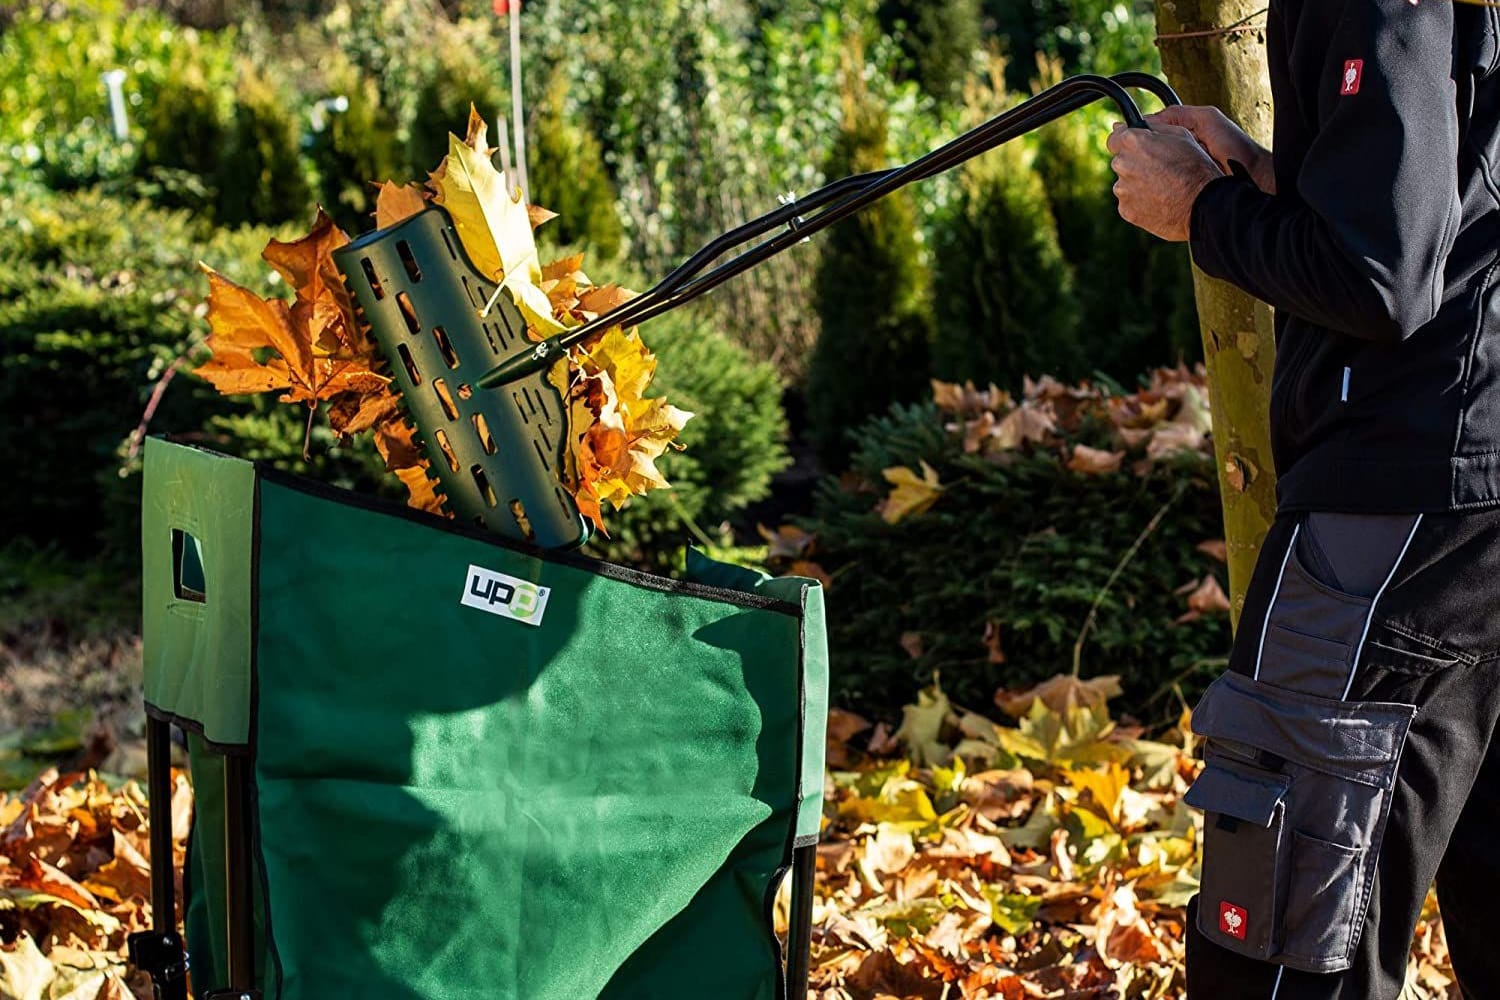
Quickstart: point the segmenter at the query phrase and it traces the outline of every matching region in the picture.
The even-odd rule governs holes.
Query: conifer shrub
[[[323,74],[323,89],[327,99],[346,99],[346,109],[324,114],[321,129],[314,130],[306,150],[313,163],[317,180],[317,201],[347,231],[354,235],[371,228],[375,197],[373,184],[392,179],[403,181],[409,179],[402,171],[402,150],[394,125],[395,113],[384,104],[377,84],[345,58],[335,57]]]
[[[620,253],[624,236],[617,203],[618,194],[605,166],[599,140],[570,116],[566,77],[555,75],[539,103],[529,134],[529,172],[531,201],[559,214],[538,232],[539,241],[550,246],[579,245],[590,251],[590,258],[612,259]]]
[[[1183,245],[1167,243],[1123,221],[1118,214],[1105,140],[1118,113],[1111,107],[1095,106],[1054,122],[1037,133],[1038,153],[1035,166],[1057,225],[1058,245],[1073,268],[1080,334],[1087,347],[1083,374],[1101,371],[1123,381],[1151,366],[1201,358],[1189,253]]]
[[[932,330],[929,277],[921,259],[914,208],[906,193],[897,191],[831,228],[820,240],[823,245],[816,278],[814,302],[822,328],[813,350],[806,379],[806,406],[812,439],[824,463],[838,468],[847,454],[849,430],[896,403],[913,401],[925,394]],[[831,178],[889,167],[886,111],[858,85],[849,87],[844,98],[844,122],[825,173]]]
[[[1143,456],[1132,450],[1117,473],[1092,474],[1068,468],[1073,444],[1116,449],[1120,443],[1107,424],[1090,417],[1052,441],[984,455],[969,452],[955,417],[928,403],[894,407],[856,430],[850,472],[820,483],[812,516],[799,523],[816,537],[811,557],[833,578],[827,594],[833,701],[878,718],[896,718],[913,689],[929,683],[935,671],[954,702],[983,712],[998,687],[1021,687],[1074,669],[1075,647],[1088,624],[1078,662],[1082,675],[1121,674],[1129,710],[1151,722],[1174,719],[1197,691],[1221,669],[1229,644],[1228,614],[1219,612],[1182,621],[1189,605],[1183,591],[1211,575],[1224,580],[1224,566],[1198,546],[1223,534],[1213,457],[1206,444],[1134,469]],[[891,488],[882,471],[898,466],[918,471],[924,461],[935,471],[944,490],[930,509],[888,525],[879,508]]]
[[[934,237],[936,335],[934,341],[934,368],[936,376],[1016,387],[1025,375],[1053,374],[1069,380],[1090,371],[1086,349],[1080,340],[1080,312],[1072,265],[1065,259],[1044,183],[1035,168],[1037,158],[1035,142],[1029,139],[1018,139],[964,165],[959,178],[959,192],[947,216],[940,221]],[[1093,330],[1091,339],[1108,338],[1114,331]]]
[[[973,69],[980,46],[981,17],[979,0],[880,0],[877,17],[882,30],[895,37],[907,62],[905,72],[918,83],[924,92],[943,103],[953,101],[961,96],[963,85]]]
[[[0,348],[8,362],[0,368],[0,463],[25,472],[24,485],[0,492],[0,523],[8,534],[57,543],[76,553],[104,545],[131,559],[140,542],[130,538],[138,479],[121,480],[121,445],[139,423],[156,382],[201,333],[201,304],[207,283],[197,268],[198,259],[213,259],[228,276],[266,290],[265,270],[258,253],[273,232],[264,229],[218,230],[187,211],[165,211],[144,202],[126,202],[89,191],[65,195],[0,198]],[[150,426],[153,432],[202,432],[214,415],[232,413],[234,405],[182,373],[169,382]]]
[[[308,167],[300,149],[305,126],[299,102],[283,91],[267,73],[247,65],[240,70],[226,148],[220,154],[215,178],[218,188],[217,223],[230,226],[288,222],[309,216],[315,199]]]
[[[490,124],[490,145],[500,146],[500,137],[496,131],[497,116],[510,113],[508,90],[500,83],[500,72],[493,63],[486,63],[461,48],[444,47],[430,66],[422,66],[423,74],[417,90],[405,145],[402,176],[416,180],[425,179],[428,172],[448,154],[450,132],[462,137],[471,104]]]

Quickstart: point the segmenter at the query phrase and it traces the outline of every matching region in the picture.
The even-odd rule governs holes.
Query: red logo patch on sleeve
[[[1228,902],[1220,902],[1219,927],[1221,932],[1242,941],[1246,939],[1248,923],[1248,914],[1244,909]]]
[[[1345,64],[1341,84],[1341,95],[1346,96],[1353,95],[1359,92],[1362,80],[1363,59],[1350,59]]]

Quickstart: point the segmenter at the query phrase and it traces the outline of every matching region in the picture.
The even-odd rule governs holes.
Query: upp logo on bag
[[[1228,902],[1221,902],[1219,928],[1222,932],[1239,940],[1245,940],[1247,935],[1248,915],[1244,909]]]
[[[470,564],[460,604],[537,627],[542,623],[550,590],[526,581]]]

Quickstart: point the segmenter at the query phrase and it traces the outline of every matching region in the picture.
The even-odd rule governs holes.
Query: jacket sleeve
[[[1299,24],[1290,72],[1297,102],[1276,112],[1316,117],[1317,131],[1296,178],[1295,191],[1267,195],[1246,180],[1230,176],[1210,182],[1194,204],[1191,223],[1193,257],[1205,273],[1231,281],[1280,310],[1330,329],[1378,342],[1405,339],[1433,318],[1440,303],[1444,265],[1458,227],[1458,116],[1453,82],[1453,4],[1444,0],[1344,0],[1316,0],[1303,10],[1322,8],[1323,24]]]

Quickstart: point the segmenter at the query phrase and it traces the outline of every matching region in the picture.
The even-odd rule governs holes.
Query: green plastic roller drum
[[[563,401],[542,370],[493,390],[478,389],[478,378],[501,360],[531,346],[524,320],[509,297],[476,270],[462,246],[447,212],[435,206],[388,228],[368,234],[333,253],[361,320],[377,340],[408,416],[412,418],[447,508],[458,519],[543,548],[573,548],[586,542],[591,531],[560,480],[568,422]]]

